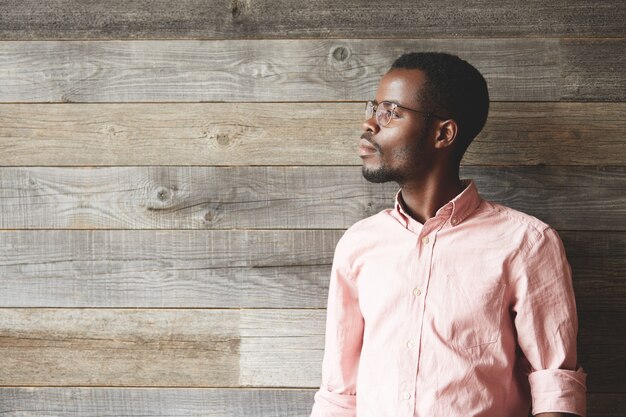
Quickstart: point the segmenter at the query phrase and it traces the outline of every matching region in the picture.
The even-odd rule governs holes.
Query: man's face
[[[377,183],[395,181],[401,185],[409,180],[418,178],[425,172],[429,171],[433,163],[434,139],[434,133],[431,127],[433,120],[420,113],[415,112],[398,107],[395,111],[396,115],[386,126],[381,126],[377,123],[375,115],[363,124],[364,133],[361,137],[359,145],[359,154],[363,161],[362,173],[366,180]],[[421,111],[425,111],[423,104],[417,101],[424,82],[424,73],[420,70],[393,69],[382,77],[376,93],[376,102],[390,101],[402,106]]]

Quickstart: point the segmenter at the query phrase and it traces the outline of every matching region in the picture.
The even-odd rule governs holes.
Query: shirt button
[[[428,236],[426,236],[422,238],[422,241],[424,245],[427,245],[429,243],[429,239]]]
[[[413,291],[414,295],[416,296],[420,296],[421,294],[421,290],[419,288],[415,288]]]
[[[455,217],[453,216],[451,220],[451,224],[454,225],[455,225],[459,222],[458,221],[457,217]]]
[[[415,342],[411,341],[410,340],[407,344],[408,347],[412,349],[416,346]]]
[[[402,394],[402,398],[406,400],[410,399],[411,398],[411,394],[408,392],[403,392]]]

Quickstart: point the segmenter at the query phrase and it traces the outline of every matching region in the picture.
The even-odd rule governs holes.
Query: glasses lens
[[[388,125],[391,119],[392,113],[394,109],[393,103],[385,102],[380,102],[377,108],[376,115],[377,121],[379,125],[384,126]]]

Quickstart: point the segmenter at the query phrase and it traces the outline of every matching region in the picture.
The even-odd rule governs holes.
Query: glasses
[[[439,119],[443,120],[447,119],[428,112],[426,112],[402,106],[392,102],[384,101],[377,103],[368,100],[366,104],[365,115],[367,121],[375,115],[377,124],[384,127],[388,125],[393,118],[398,118],[398,114],[395,112],[396,108],[400,108],[429,116],[433,116]]]

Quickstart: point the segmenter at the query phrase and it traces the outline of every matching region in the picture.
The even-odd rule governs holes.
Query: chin
[[[387,182],[394,181],[394,176],[389,171],[382,167],[375,169],[371,169],[364,166],[362,168],[362,174],[365,179],[369,182],[374,183],[383,183]]]

